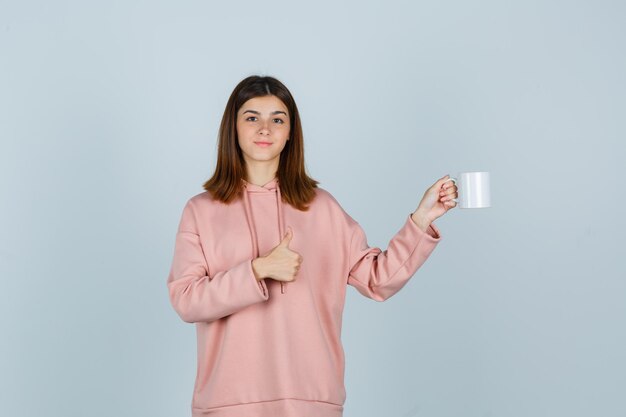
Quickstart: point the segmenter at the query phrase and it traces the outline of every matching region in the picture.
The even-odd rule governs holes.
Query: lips
[[[267,147],[271,145],[273,143],[269,142],[253,142],[259,146],[263,147]]]

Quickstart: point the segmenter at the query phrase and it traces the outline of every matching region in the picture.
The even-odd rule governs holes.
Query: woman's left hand
[[[458,198],[458,188],[452,180],[449,180],[449,174],[440,179],[426,191],[416,211],[422,213],[423,216],[431,222],[442,216],[450,209],[456,207],[457,203],[453,199]]]

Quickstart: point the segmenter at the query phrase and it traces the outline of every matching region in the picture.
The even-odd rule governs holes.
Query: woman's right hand
[[[294,281],[303,259],[301,255],[294,251],[290,250],[288,246],[293,236],[292,230],[289,226],[287,232],[280,243],[271,250],[269,254],[257,258],[252,261],[252,265],[257,281],[266,278],[271,278],[280,281]]]

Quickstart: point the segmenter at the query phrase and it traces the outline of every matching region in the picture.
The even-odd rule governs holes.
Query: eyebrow
[[[249,113],[247,112],[259,115],[260,113],[260,112],[253,110],[247,110],[242,113],[242,114]],[[282,113],[283,114],[286,116],[288,115],[283,111],[278,111],[278,110],[270,113],[271,115],[280,114]]]

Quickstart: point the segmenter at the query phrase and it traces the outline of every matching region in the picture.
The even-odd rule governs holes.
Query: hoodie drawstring
[[[284,237],[285,230],[284,223],[284,216],[282,210],[283,206],[281,198],[281,194],[279,186],[277,181],[276,185],[277,199],[277,208],[279,220],[278,224],[279,226],[279,230],[280,242]],[[286,283],[281,280],[281,293],[286,293]]]
[[[248,192],[245,188],[243,191],[243,196],[244,208],[253,246],[253,259],[260,256],[258,245],[258,239],[255,226],[253,221],[253,217],[251,213],[251,204],[248,196]],[[279,222],[278,221],[280,241],[284,238],[284,221],[283,206],[280,189],[278,182],[276,180],[277,207]],[[281,293],[286,293],[286,283],[281,280]]]

